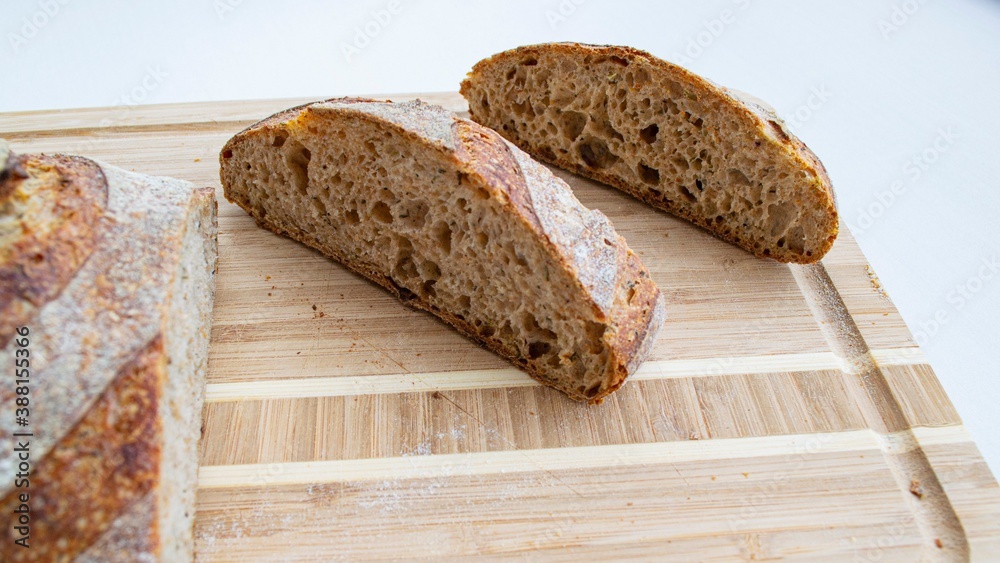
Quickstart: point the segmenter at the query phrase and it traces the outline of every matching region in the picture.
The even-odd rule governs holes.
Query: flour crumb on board
[[[880,280],[870,265],[866,265],[865,269],[871,284],[873,288],[878,295],[883,298],[888,299],[888,295],[883,286]]]

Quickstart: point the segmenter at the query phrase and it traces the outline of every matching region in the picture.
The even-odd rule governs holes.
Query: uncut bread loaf
[[[431,312],[473,340],[515,363],[541,382],[582,401],[598,402],[619,387],[645,357],[665,317],[662,299],[648,272],[603,214],[584,208],[560,179],[492,131],[441,108],[419,102],[397,103],[358,99],[335,99],[290,109],[263,120],[232,138],[221,151],[221,177],[226,197],[246,210],[261,226],[314,247],[390,291],[409,306]]]
[[[468,102],[472,119],[495,130],[533,156],[623,190],[644,201],[690,221],[756,255],[786,262],[815,263],[831,248],[839,230],[834,195],[827,173],[817,157],[783,125],[772,109],[759,100],[716,85],[684,69],[639,50],[623,47],[560,43],[522,47],[498,54],[476,64],[460,88]]]
[[[202,403],[213,296],[216,255],[216,202],[212,188],[198,189],[184,181],[135,174],[72,155],[16,155],[3,148],[0,161],[0,364],[11,368],[9,384],[0,386],[0,425],[8,447],[0,448],[0,511],[9,516],[25,503],[30,511],[28,549],[14,542],[23,537],[13,524],[6,526],[0,553],[1,561],[185,561],[193,558],[193,524]],[[27,396],[15,388],[13,366],[26,389]],[[14,444],[26,444],[29,460],[14,450]]]

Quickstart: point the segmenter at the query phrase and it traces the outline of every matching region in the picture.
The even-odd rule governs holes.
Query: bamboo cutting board
[[[244,212],[220,198],[220,261],[203,432],[196,529],[198,559],[208,561],[293,560],[440,557],[481,555],[576,560],[591,557],[708,559],[1000,560],[1000,489],[923,356],[846,228],[821,266],[792,267],[756,258],[609,188],[558,171],[586,206],[603,210],[643,260],[667,298],[668,318],[654,352],[630,383],[599,406],[579,405],[542,386],[428,315],[406,309],[388,294],[306,247],[257,228]],[[1,114],[0,131],[19,152],[75,152],[131,169],[219,187],[217,153],[230,136],[261,117],[307,100],[273,100]],[[457,93],[419,96],[461,112],[466,106]]]

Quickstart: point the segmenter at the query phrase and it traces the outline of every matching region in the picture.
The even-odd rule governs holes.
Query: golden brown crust
[[[6,538],[0,547],[0,561],[43,561],[72,559],[95,543],[129,507],[155,488],[158,478],[161,433],[159,425],[158,398],[165,371],[163,340],[158,337],[124,367],[82,420],[35,466],[30,478],[30,504],[32,511],[30,550],[13,544],[14,536]],[[13,489],[0,503],[0,509],[9,515],[20,503],[17,495],[23,490]],[[147,545],[157,545],[156,537],[133,538]],[[158,534],[154,527],[143,531],[146,536]]]
[[[17,327],[22,325],[43,305],[57,296],[92,252],[96,243],[95,224],[107,205],[107,183],[100,166],[86,159],[62,155],[40,155],[12,156],[13,164],[9,165],[7,177],[0,185],[0,221],[7,236],[6,244],[0,245],[0,348],[4,347]]]
[[[549,188],[525,172],[511,153],[511,148],[496,132],[469,121],[458,118],[448,113],[450,135],[442,131],[439,122],[432,120],[425,126],[433,131],[419,129],[424,124],[418,119],[414,121],[417,131],[398,125],[398,132],[414,141],[434,148],[451,159],[470,181],[488,190],[507,206],[512,219],[524,221],[570,272],[582,295],[591,302],[595,313],[611,327],[604,338],[611,352],[611,375],[600,388],[586,393],[565,390],[573,399],[597,403],[620,386],[641,361],[664,320],[662,297],[646,270],[620,237],[614,234],[606,218],[599,213],[591,219],[606,226],[614,240],[605,243],[602,237],[577,243],[600,248],[609,246],[617,257],[610,270],[596,273],[582,271],[594,265],[572,261],[575,254],[551,239],[538,216],[540,209],[532,196],[532,188],[544,194]],[[435,307],[419,296],[399,286],[388,276],[350,261],[333,248],[293,225],[278,223],[232,190],[226,176],[227,162],[238,144],[272,136],[278,129],[306,127],[324,105],[342,103],[335,99],[301,106],[275,114],[248,128],[230,139],[221,151],[222,179],[226,197],[247,211],[260,226],[291,238],[317,249],[368,279],[387,289],[408,306],[430,312],[478,344],[506,358],[542,383],[551,384],[543,368],[523,358],[520,353],[497,338],[484,336],[474,326],[450,312]],[[613,297],[629,279],[642,279],[638,292],[641,298],[634,303],[615,301]],[[388,121],[377,112],[359,113],[358,118],[384,124]],[[352,98],[342,101],[349,104],[371,101]],[[593,281],[589,286],[580,279],[585,275]]]
[[[494,55],[477,63],[461,85],[460,92],[470,103],[470,117],[479,122],[471,96],[474,82],[489,66],[536,56],[544,52],[557,53],[578,57],[594,55],[629,63],[640,60],[679,79],[688,87],[704,95],[727,100],[745,121],[744,129],[755,136],[760,143],[768,143],[794,161],[814,180],[808,184],[825,203],[825,216],[829,219],[825,229],[828,234],[821,247],[810,256],[799,256],[793,261],[803,263],[817,262],[831,248],[838,234],[839,226],[835,195],[827,172],[814,153],[800,140],[784,128],[779,118],[765,105],[755,102],[736,92],[721,87],[681,67],[658,58],[645,51],[623,46],[593,45],[577,43],[552,43],[520,47]],[[552,164],[617,188],[649,204],[679,216],[703,228],[718,238],[742,247],[758,256],[793,262],[788,256],[775,256],[765,249],[757,249],[734,232],[727,232],[710,220],[693,215],[679,204],[664,197],[659,198],[639,186],[631,184],[605,171],[585,167],[567,157],[533,147],[518,136],[517,131],[499,131],[511,141],[538,158]]]
[[[199,279],[200,257],[212,268],[215,255],[193,256],[191,240],[209,246],[202,231],[189,229],[189,223],[214,224],[214,189],[197,190],[188,182],[135,174],[74,156],[18,156],[26,175],[16,187],[8,191],[7,215],[0,215],[1,268],[6,268],[15,284],[3,284],[0,288],[31,306],[28,312],[19,312],[16,323],[30,326],[32,379],[44,377],[43,385],[32,384],[30,413],[31,449],[31,550],[15,546],[12,534],[0,549],[0,560],[68,560],[76,556],[91,560],[141,560],[172,545],[193,545],[176,534],[163,538],[164,515],[161,479],[179,490],[180,477],[163,471],[161,449],[175,442],[165,439],[163,429],[171,419],[159,402],[173,396],[165,375],[186,369],[194,360],[176,352],[181,338],[194,342],[184,350],[193,355],[196,343],[207,343],[207,334],[185,330],[194,323],[183,316],[205,314],[201,299],[180,314],[173,305],[183,298],[176,293],[211,292],[212,288],[175,280]],[[10,448],[0,453],[0,497],[5,508],[19,498],[14,478],[19,462]],[[16,398],[13,387],[0,388],[0,407],[13,414]],[[14,365],[15,341],[0,347],[0,363]],[[7,436],[19,430],[13,416],[0,419]]]

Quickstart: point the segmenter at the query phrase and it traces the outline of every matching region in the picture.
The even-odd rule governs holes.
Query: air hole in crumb
[[[360,223],[360,219],[359,215],[357,211],[351,208],[345,215],[346,220],[349,224],[356,225]]]
[[[600,383],[596,383],[584,391],[584,394],[588,399],[592,399],[599,393],[600,389]]]
[[[495,328],[490,325],[483,325],[479,330],[480,335],[484,337],[491,337],[496,333]]]
[[[440,249],[446,254],[450,254],[452,245],[452,231],[449,225],[442,222],[435,225],[434,230],[435,239],[438,247]]]
[[[703,119],[701,118],[697,118],[693,123],[694,126],[699,129],[703,127]]]
[[[477,242],[481,247],[485,247],[489,241],[489,235],[483,232],[479,232],[476,237]]]
[[[516,68],[512,68],[507,72],[506,77],[506,79],[509,80],[513,79],[516,74]]]
[[[228,159],[232,158],[233,154],[233,150],[227,149],[223,151],[223,158]]]
[[[275,136],[272,142],[272,147],[282,147],[287,139],[287,135],[282,135],[280,134]]]
[[[728,170],[728,175],[731,183],[748,186],[751,185],[751,182],[747,175],[740,170],[735,168]]]
[[[679,187],[681,192],[689,201],[693,202],[697,202],[697,197],[683,185]]]
[[[312,199],[312,203],[316,211],[319,216],[325,216],[327,212],[326,206],[324,202],[318,198]]]
[[[499,337],[503,340],[508,340],[513,337],[514,333],[509,320],[505,320],[503,324],[499,327]]]
[[[657,136],[659,131],[658,125],[654,123],[655,124],[651,124],[640,131],[640,137],[645,143],[651,144],[656,141]]]
[[[420,229],[424,227],[429,208],[428,204],[424,201],[406,201],[401,204],[402,210],[398,215],[399,220],[404,224],[406,228],[415,229]]]
[[[629,65],[629,61],[628,61],[622,57],[612,55],[610,58],[611,61],[621,66],[626,67]]]
[[[588,321],[585,326],[585,329],[588,339],[594,341],[601,341],[606,331],[606,325],[596,322]]]
[[[567,140],[572,141],[578,138],[586,125],[588,117],[582,113],[574,111],[564,111],[558,115],[563,135]]]
[[[390,208],[386,203],[379,201],[374,206],[372,210],[372,216],[378,221],[382,223],[393,223],[393,216]]]
[[[436,292],[434,288],[437,280],[428,280],[423,283],[423,288],[424,294],[430,297],[436,296]]]
[[[699,191],[703,191],[704,189],[702,181],[700,179],[696,179],[696,187]]]
[[[604,141],[598,138],[590,137],[578,146],[578,151],[581,158],[588,167],[596,169],[602,169],[614,164],[618,161],[618,156],[611,152]]]
[[[641,163],[639,165],[639,175],[644,182],[651,185],[659,185],[660,179],[660,174],[658,170]]]
[[[471,308],[471,298],[467,295],[461,295],[458,300],[460,308],[464,311],[469,311]]]
[[[538,60],[534,58],[530,58],[525,60],[520,63],[524,66],[534,66],[538,64]]]
[[[549,353],[551,349],[551,345],[546,342],[531,342],[528,347],[528,357],[532,360],[536,360]]]
[[[289,170],[293,184],[300,194],[305,195],[308,189],[308,166],[311,159],[311,152],[299,142],[293,140],[286,143],[287,147],[284,151],[286,164]]]

